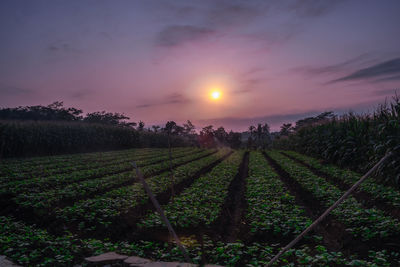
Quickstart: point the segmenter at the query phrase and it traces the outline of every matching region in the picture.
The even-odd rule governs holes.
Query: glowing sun
[[[221,92],[219,91],[212,91],[211,93],[211,97],[213,100],[217,100],[221,98]]]

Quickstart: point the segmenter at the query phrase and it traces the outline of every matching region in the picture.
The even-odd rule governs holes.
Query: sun
[[[211,93],[211,97],[213,100],[217,100],[221,98],[221,92],[219,91],[212,91]]]

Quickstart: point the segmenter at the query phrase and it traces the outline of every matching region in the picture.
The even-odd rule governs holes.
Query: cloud
[[[287,8],[288,10],[293,12],[300,17],[304,18],[311,17],[309,18],[319,17],[325,15],[329,13],[336,8],[336,5],[344,1],[335,1],[315,0],[297,0],[290,4]]]
[[[32,90],[24,88],[22,88],[14,86],[10,86],[2,84],[0,84],[0,94],[9,95],[17,95],[28,94],[32,93]]]
[[[306,0],[290,1],[210,1],[204,0],[200,4],[186,1],[182,2],[163,2],[168,18],[173,18],[177,24],[168,26],[159,31],[156,36],[156,45],[166,47],[173,47],[191,41],[196,41],[211,36],[217,32],[223,34],[222,36],[231,36],[236,34],[239,37],[253,41],[260,41],[268,45],[285,43],[295,35],[300,33],[302,28],[299,24],[299,19],[310,18],[316,18],[327,14],[334,10],[339,1]],[[257,20],[264,20],[264,27],[261,29],[252,30],[246,27]],[[281,20],[285,21],[278,28],[273,26],[274,21]],[[188,20],[192,22],[189,26]],[[241,31],[244,27],[247,30]]]
[[[290,71],[303,73],[309,75],[313,75],[334,74],[340,72],[342,72],[352,66],[357,65],[363,64],[367,61],[370,61],[370,55],[367,53],[365,53],[345,61],[334,64],[322,66],[303,66],[297,67],[290,69]]]
[[[254,88],[255,87],[261,83],[265,79],[251,78],[245,78],[241,80],[240,81],[240,88],[232,92],[236,94],[247,93],[251,92]]]
[[[70,97],[75,98],[83,98],[88,96],[92,94],[93,92],[94,91],[90,90],[86,89],[88,90],[83,90],[75,91],[70,94]]]
[[[218,26],[229,26],[247,23],[253,20],[260,15],[265,14],[265,5],[257,5],[246,3],[234,3],[230,2],[218,1],[213,4],[211,9],[206,16],[208,21],[212,24]]]
[[[190,99],[187,98],[187,97],[180,93],[173,93],[171,94],[166,96],[162,99],[158,101],[152,101],[140,104],[135,107],[140,108],[146,108],[154,106],[164,105],[177,104],[185,104],[190,103]]]
[[[58,52],[73,53],[79,53],[80,51],[80,50],[63,41],[59,40],[60,41],[56,41],[47,46],[47,50],[54,53]]]
[[[400,81],[400,75],[394,75],[396,76],[391,76],[383,78],[378,79],[373,82],[380,82],[395,81]]]
[[[345,81],[360,80],[374,78],[378,78],[382,76],[386,76],[395,74],[400,73],[400,58],[395,58],[369,67],[358,70],[346,76],[330,81],[330,83],[340,82]],[[396,76],[391,76],[394,77]]]
[[[391,96],[400,95],[400,89],[384,89],[382,90],[374,91],[373,94],[377,96]]]
[[[216,31],[208,28],[189,25],[172,25],[165,28],[159,32],[156,38],[157,45],[161,46],[170,47],[179,45],[187,42],[200,40],[211,35]]]

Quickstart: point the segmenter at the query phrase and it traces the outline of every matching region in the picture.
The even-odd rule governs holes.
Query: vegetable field
[[[170,169],[168,150],[151,148],[21,159],[10,159],[0,162],[0,255],[5,255],[17,263],[26,266],[71,266],[84,263],[85,257],[111,251],[163,261],[184,261],[184,257],[171,238],[132,168],[131,161],[135,161],[195,264],[209,263],[231,266],[264,266],[283,247],[292,240],[360,178],[362,174],[347,170],[292,151],[251,151],[223,149],[172,148],[172,175]],[[370,177],[361,187],[338,207],[312,232],[280,258],[275,266],[400,266],[400,191],[393,187],[383,185]]]

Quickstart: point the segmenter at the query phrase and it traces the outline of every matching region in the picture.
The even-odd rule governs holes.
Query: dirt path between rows
[[[361,204],[366,208],[373,208],[375,207],[383,211],[388,215],[400,220],[400,209],[393,206],[385,202],[385,200],[378,197],[376,197],[369,193],[361,190],[359,190],[352,193],[352,196]],[[343,191],[347,191],[352,185],[345,182],[322,171],[311,166],[305,162],[301,160],[295,158],[283,152],[280,153],[305,167],[306,167],[316,175],[323,178],[329,182],[333,184]]]
[[[223,239],[227,242],[235,242],[240,237],[240,233],[243,225],[243,218],[245,214],[247,203],[245,196],[246,190],[246,180],[248,176],[249,152],[246,152],[241,163],[238,173],[232,181],[229,187],[229,191],[227,201],[225,202],[223,210],[225,210],[228,216],[225,221],[224,227],[225,231]]]

